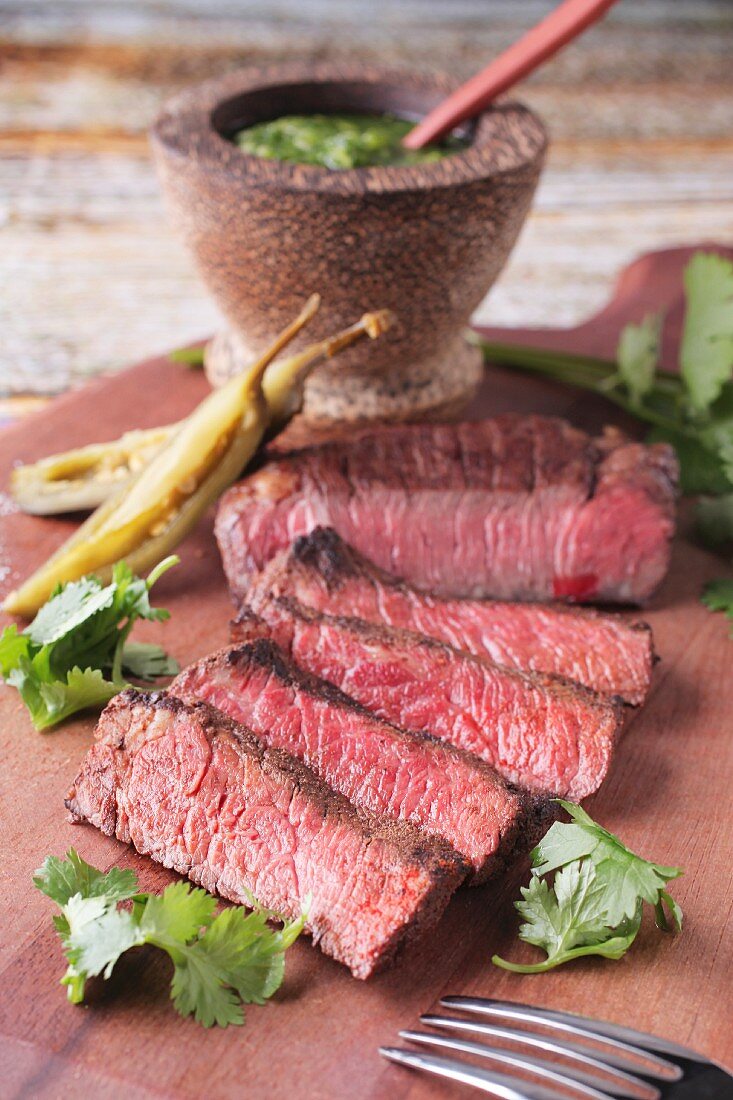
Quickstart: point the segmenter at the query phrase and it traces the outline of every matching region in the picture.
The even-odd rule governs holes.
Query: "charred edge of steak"
[[[394,642],[431,650],[452,656],[459,656],[463,659],[495,670],[505,677],[525,686],[543,689],[559,697],[572,696],[583,701],[594,710],[613,711],[619,725],[624,712],[624,700],[619,696],[612,695],[602,696],[590,688],[559,675],[522,670],[496,664],[487,658],[478,657],[464,650],[456,649],[445,643],[414,631],[367,622],[358,618],[346,616],[334,616],[319,612],[307,607],[292,597],[278,596],[271,599],[273,605],[284,609],[287,614],[311,624],[322,622],[329,623],[358,635],[366,641],[384,645]],[[247,608],[245,615],[238,616],[235,624],[251,621],[257,624],[267,622]]]
[[[380,839],[389,846],[398,865],[420,870],[427,875],[430,886],[405,922],[394,928],[390,936],[380,944],[378,957],[352,970],[355,977],[364,978],[382,969],[441,917],[449,898],[468,872],[468,864],[447,842],[437,838],[425,838],[412,824],[388,819],[356,808],[343,796],[332,790],[305,765],[280,750],[265,747],[250,730],[232,721],[208,704],[202,702],[190,704],[159,692],[149,696],[129,688],[111,701],[105,711],[113,726],[109,736],[105,733],[91,750],[65,802],[75,822],[89,820],[76,804],[76,785],[88,779],[99,785],[101,797],[108,805],[100,821],[95,813],[95,822],[107,836],[117,834],[117,774],[102,784],[94,774],[100,744],[124,754],[124,735],[114,731],[118,725],[116,712],[122,711],[120,726],[139,720],[144,728],[160,710],[191,716],[210,742],[220,738],[232,740],[240,752],[254,756],[264,774],[280,782],[291,782],[319,813],[357,830],[368,845]],[[199,883],[201,878],[187,861],[170,862],[164,859],[161,863]],[[309,927],[315,943],[319,943],[330,929],[328,914],[321,914],[315,928]],[[241,905],[241,897],[221,889],[219,894]],[[104,773],[110,766],[102,760],[98,769]]]
[[[334,684],[309,673],[288,660],[282,650],[271,639],[264,637],[226,649],[206,659],[205,663],[213,662],[222,654],[228,663],[234,667],[245,668],[250,665],[272,672],[278,679],[288,686],[300,689],[312,696],[338,707],[345,707],[356,713],[378,723],[389,724],[378,718],[364,706],[349,696]]]
[[[250,729],[233,720],[213,706],[205,702],[188,703],[166,692],[141,692],[130,686],[108,703],[104,713],[108,717],[121,709],[138,706],[150,712],[163,710],[173,714],[192,714],[202,725],[209,741],[220,736],[230,736],[246,754],[257,759],[263,771],[290,779],[323,814],[357,822],[374,836],[389,840],[405,858],[419,862],[420,866],[431,867],[438,861],[452,877],[458,868],[463,873],[468,873],[468,864],[447,841],[437,837],[426,837],[413,825],[376,814],[353,805],[345,796],[334,790],[304,763],[283,750],[268,746]],[[105,739],[115,748],[124,751],[124,738],[121,733],[114,738]],[[70,792],[65,807],[74,814],[74,809],[69,804],[73,797]]]
[[[317,526],[309,533],[298,537],[280,559],[285,569],[293,563],[304,566],[321,578],[329,592],[338,591],[344,580],[354,577],[363,577],[389,587],[409,591],[411,586],[403,580],[386,572],[371,562],[343,539],[333,527]],[[558,602],[549,602],[532,605],[538,607],[545,607],[555,613],[572,618],[611,620],[625,626],[628,630],[648,634],[654,661],[660,660],[654,648],[654,639],[651,625],[643,619],[626,619],[617,612],[577,606]],[[468,604],[485,602],[481,601],[466,600]],[[487,602],[508,603],[512,601],[501,600]],[[272,559],[273,564],[278,560]]]
[[[197,667],[206,674],[215,675],[217,666],[225,664],[244,672],[253,667],[275,676],[279,682],[327,705],[359,715],[401,741],[429,745],[441,755],[462,762],[476,775],[485,779],[498,795],[502,789],[516,800],[516,811],[513,822],[502,832],[499,846],[479,869],[471,865],[468,880],[472,885],[480,885],[504,868],[512,851],[527,849],[523,834],[531,825],[534,813],[534,802],[543,796],[534,796],[505,780],[484,760],[426,731],[418,732],[399,727],[374,713],[330,682],[304,670],[286,658],[281,649],[269,638],[259,638],[254,641],[222,649],[197,663]],[[179,692],[185,700],[192,697],[186,683],[187,669],[167,689],[175,694]],[[441,836],[440,832],[423,825],[427,837]]]
[[[301,564],[314,571],[323,579],[329,591],[337,590],[341,585],[342,580],[348,577],[358,576],[363,570],[361,557],[330,527],[318,526],[307,534],[297,538],[286,555],[296,563]]]
[[[428,732],[418,733],[398,726],[377,715],[331,682],[308,672],[289,660],[277,644],[265,636],[251,641],[245,642],[223,649],[203,660],[204,665],[214,664],[221,656],[234,667],[246,668],[250,663],[266,671],[270,671],[288,686],[294,687],[315,698],[337,707],[345,708],[377,725],[387,727],[409,741],[429,741],[447,754],[467,759],[475,769],[489,771],[498,782],[508,785],[487,763]],[[250,613],[246,618],[254,621],[258,618]]]

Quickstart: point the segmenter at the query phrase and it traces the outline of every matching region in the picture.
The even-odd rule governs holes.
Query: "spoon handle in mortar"
[[[412,149],[418,149],[440,138],[461,122],[474,117],[499,95],[531,72],[606,13],[617,0],[564,0],[555,10],[508,49],[436,107],[403,138],[403,146]]]

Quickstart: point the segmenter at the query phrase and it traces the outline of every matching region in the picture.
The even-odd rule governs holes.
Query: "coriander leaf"
[[[122,669],[143,680],[176,674],[178,667],[159,646],[126,641],[136,619],[162,620],[169,617],[168,611],[150,607],[149,591],[156,580],[180,559],[172,555],[163,561],[144,579],[135,576],[126,562],[114,565],[112,582],[104,587],[96,577],[91,576],[59,586],[21,636],[14,625],[6,629],[0,638],[0,674],[19,691],[37,729],[45,729],[62,721],[79,710],[101,706],[126,686]]]
[[[107,681],[99,670],[88,668],[84,670],[73,668],[63,681],[44,682],[35,676],[33,669],[22,663],[20,668],[11,672],[7,679],[10,684],[18,689],[29,711],[35,728],[40,731],[55,725],[81,710],[102,707],[126,686],[124,682]]]
[[[281,984],[284,972],[284,952],[304,929],[306,912],[277,931],[267,925],[274,914],[258,908],[248,916],[242,908],[232,907],[214,916],[216,900],[204,891],[181,881],[171,885],[160,895],[138,893],[135,874],[115,869],[105,875],[84,862],[72,848],[64,860],[49,856],[34,878],[35,886],[61,905],[61,912],[53,918],[69,963],[63,982],[73,1003],[82,1002],[87,978],[98,974],[108,978],[119,956],[131,947],[148,943],[166,951],[175,965],[170,994],[178,1011],[208,1026],[243,1023],[243,1003],[263,1004]],[[118,902],[130,899],[132,909],[119,909]]]
[[[105,896],[118,901],[133,897],[137,892],[137,878],[134,871],[113,867],[108,873],[103,873],[84,861],[75,849],[69,848],[65,860],[49,855],[33,877],[33,883],[40,891],[63,907],[73,895],[79,894],[84,898]]]
[[[681,868],[663,866],[646,860],[632,852],[613,834],[601,827],[578,805],[559,799],[559,803],[574,820],[576,827],[584,831],[594,842],[588,854],[606,885],[607,895],[607,912],[610,923],[615,926],[624,918],[631,919],[635,914],[638,898],[655,905],[660,891],[666,883],[682,874]],[[555,823],[561,831],[572,826]]]
[[[216,970],[202,953],[186,948],[182,954],[182,958],[174,963],[174,973],[171,985],[171,998],[177,1012],[183,1016],[193,1015],[196,1021],[206,1027],[240,1025],[245,1021],[240,999],[234,990],[225,984]]]
[[[165,621],[170,617],[170,613],[164,609],[152,608],[149,599],[149,592],[158,579],[173,566],[179,563],[180,559],[175,555],[171,555],[156,565],[146,579],[135,577],[126,561],[120,562],[115,565],[113,572],[113,581],[117,585],[119,617],[140,618],[155,621]]]
[[[666,914],[665,907],[669,910],[675,930],[678,932],[682,930],[683,922],[683,916],[682,909],[673,897],[667,891],[661,890],[655,909],[655,921],[659,929],[663,931],[670,931],[670,926]]]
[[[182,1015],[191,1014],[205,1026],[243,1023],[243,1014],[239,1002],[261,1004],[279,988],[284,973],[283,934],[273,933],[267,926],[265,913],[255,912],[247,914],[240,908],[230,908],[219,914],[202,937],[184,950],[180,962],[173,958],[176,964],[171,994],[176,1008]],[[303,927],[304,917],[286,927],[288,934],[296,929],[296,936]]]
[[[548,959],[536,964],[515,964],[494,956],[494,963],[504,968],[523,973],[541,973],[580,956],[601,954],[607,957],[619,957],[630,945],[637,934],[640,921],[640,910],[636,921],[628,922],[620,933],[610,927],[606,916],[604,884],[599,880],[596,870],[590,860],[572,861],[556,874],[553,891],[540,877],[533,877],[528,887],[522,889],[523,901],[515,903],[526,922],[520,929],[520,938],[544,950]]]
[[[561,867],[571,861],[589,855],[597,845],[597,839],[578,825],[555,822],[542,840],[531,853],[532,873],[537,876],[544,875]]]
[[[128,642],[124,647],[122,653],[122,673],[137,679],[149,682],[161,677],[175,676],[179,670],[179,665],[174,659],[168,656],[161,646],[153,644],[134,642]]]
[[[622,330],[617,349],[617,362],[619,374],[628,391],[633,403],[639,404],[652,388],[658,360],[662,321],[661,315],[647,315],[640,324],[629,324]]]
[[[115,899],[104,897],[83,898],[77,894],[65,904],[64,913],[70,929],[63,939],[66,953],[75,975],[95,976],[101,974],[108,979],[119,956],[132,947],[142,944],[145,940],[130,911],[117,908]]]
[[[721,256],[711,253],[697,252],[686,267],[684,278],[687,306],[680,353],[681,375],[686,387],[691,407],[695,413],[704,413],[720,394],[723,384],[730,379],[733,366],[733,264]]]
[[[96,578],[90,576],[74,582],[69,582],[59,589],[41,608],[34,619],[24,632],[36,646],[52,645],[77,630],[100,611],[111,606],[115,596],[114,584],[103,587]]]
[[[710,582],[705,586],[701,598],[704,605],[714,612],[723,612],[729,620],[733,621],[733,580],[721,578]],[[733,626],[730,634],[733,636]]]
[[[0,636],[0,674],[3,678],[7,678],[12,670],[20,664],[21,659],[30,660],[30,643],[26,635],[18,633],[17,624],[11,624],[5,628]]]
[[[680,490],[684,495],[711,494],[727,493],[733,490],[733,480],[729,478],[726,469],[716,448],[707,446],[700,437],[681,430],[677,431],[667,428],[654,427],[647,435],[647,443],[666,442],[674,447],[680,465]]]
[[[192,888],[188,883],[181,881],[169,885],[161,895],[148,895],[140,920],[140,927],[147,938],[160,944],[181,941],[185,943],[197,936],[202,928],[211,924],[216,906],[216,899],[201,888]]]
[[[581,807],[563,800],[557,800],[572,819],[570,823],[555,822],[532,854],[533,871],[529,886],[521,889],[522,899],[514,904],[525,921],[519,933],[521,939],[543,949],[547,955],[546,961],[528,965],[516,964],[494,957],[496,965],[523,973],[538,973],[582,955],[596,954],[619,959],[633,942],[640,926],[644,900],[654,907],[658,926],[668,929],[667,909],[677,930],[682,927],[682,910],[666,890],[667,883],[682,873],[680,869],[653,863],[634,854],[613,834],[594,821]],[[552,886],[548,877],[554,875]]]

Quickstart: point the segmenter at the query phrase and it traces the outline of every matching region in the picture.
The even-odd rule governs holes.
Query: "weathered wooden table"
[[[92,373],[113,369],[208,333],[216,326],[216,316],[180,243],[168,229],[148,154],[145,130],[162,100],[182,85],[239,65],[295,56],[357,56],[469,75],[550,8],[552,0],[281,0],[272,6],[251,0],[163,0],[55,0],[0,0],[0,396],[57,392]],[[529,81],[519,93],[546,118],[554,142],[534,211],[504,275],[479,314],[486,323],[514,325],[571,324],[603,303],[615,273],[634,256],[650,249],[708,239],[733,240],[733,5],[727,0],[623,0],[610,16]]]

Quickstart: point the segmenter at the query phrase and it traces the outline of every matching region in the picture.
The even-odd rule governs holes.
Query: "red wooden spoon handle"
[[[497,96],[527,75],[598,19],[614,4],[617,0],[565,0],[549,16],[440,104],[406,135],[403,141],[404,147],[417,149],[442,137],[460,122],[476,116]]]

